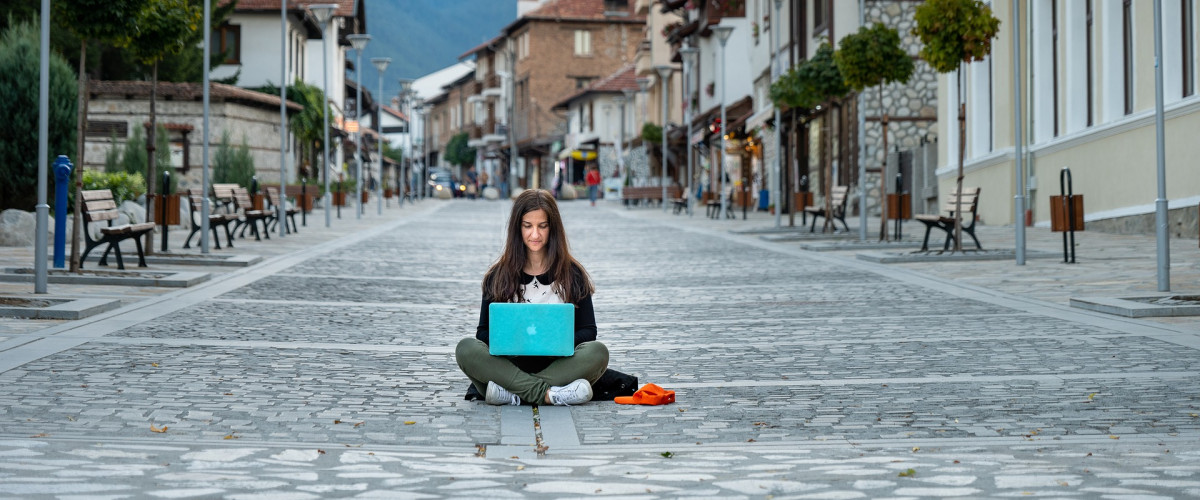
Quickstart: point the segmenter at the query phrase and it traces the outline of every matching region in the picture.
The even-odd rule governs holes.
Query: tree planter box
[[[361,193],[361,203],[365,204],[369,202],[369,198],[370,194],[368,190],[363,190]]]
[[[346,193],[341,192],[332,192],[332,206],[347,206]]]

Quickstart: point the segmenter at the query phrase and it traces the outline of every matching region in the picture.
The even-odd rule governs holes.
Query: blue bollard
[[[67,216],[69,182],[73,166],[68,157],[60,154],[55,161],[53,168],[55,179],[55,216],[54,259],[54,267],[60,269],[65,267],[65,239]]]

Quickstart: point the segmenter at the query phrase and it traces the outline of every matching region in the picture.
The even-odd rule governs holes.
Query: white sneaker
[[[485,397],[486,404],[497,405],[520,405],[521,401],[519,397],[495,383],[489,380]]]
[[[565,406],[582,404],[591,400],[593,396],[591,384],[585,379],[578,379],[565,386],[557,387],[551,387],[549,390],[549,397],[551,402],[555,405],[561,405]]]

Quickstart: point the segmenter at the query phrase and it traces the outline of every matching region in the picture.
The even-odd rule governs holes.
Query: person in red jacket
[[[588,189],[589,198],[592,206],[594,206],[598,195],[599,185],[601,181],[601,176],[598,167],[591,165],[585,177],[585,181]]]

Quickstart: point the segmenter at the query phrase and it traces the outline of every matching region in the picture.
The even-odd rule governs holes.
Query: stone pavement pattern
[[[717,222],[570,201],[561,204],[574,252],[594,278],[600,338],[610,347],[613,367],[678,392],[676,405],[654,407],[595,402],[576,407],[495,407],[461,399],[467,384],[453,361],[453,344],[475,330],[482,273],[501,249],[508,202],[426,201],[329,242],[286,253],[187,290],[164,293],[109,314],[39,330],[10,332],[0,344],[0,492],[22,498],[303,498],[348,497],[423,498],[489,497],[536,498],[597,494],[611,497],[828,498],[1025,496],[1148,498],[1200,497],[1200,332],[1169,323],[1120,319],[968,286],[905,267],[890,267],[732,234]]]

